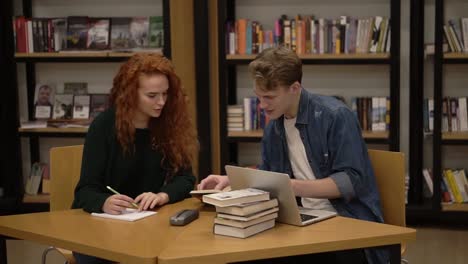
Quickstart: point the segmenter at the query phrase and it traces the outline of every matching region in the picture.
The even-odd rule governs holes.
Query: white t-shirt
[[[295,126],[296,118],[288,119],[284,118],[284,124],[286,135],[288,147],[289,158],[291,162],[292,170],[296,179],[301,180],[315,180],[316,178],[308,160],[304,145],[301,139],[299,131]],[[337,212],[336,211],[328,199],[302,198],[302,205],[307,208],[324,210]]]

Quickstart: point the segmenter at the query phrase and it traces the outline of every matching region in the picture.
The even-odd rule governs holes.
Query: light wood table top
[[[212,234],[214,212],[202,212],[199,220],[191,224],[179,234],[177,240],[166,248],[159,257],[158,264],[175,264],[222,263],[296,255],[343,250],[347,249],[372,247],[399,244],[416,239],[416,230],[407,228],[364,221],[343,217],[337,217],[304,227],[299,227],[277,223],[275,228],[266,231],[246,239],[240,239]]]
[[[151,263],[172,264],[221,263],[332,251],[348,249],[400,244],[415,239],[416,231],[412,229],[363,221],[342,217],[337,217],[304,227],[298,227],[276,223],[275,228],[245,239],[214,235],[212,230],[215,213],[212,207],[205,206],[197,199],[191,198],[175,204],[165,206],[159,209],[157,214],[135,222],[130,222],[93,217],[81,210],[71,210],[0,217],[0,234],[8,236],[37,242],[125,263]],[[184,227],[169,226],[169,218],[178,211],[189,208],[201,209],[200,218]]]
[[[157,257],[162,251],[184,228],[169,225],[169,218],[180,210],[191,208],[196,209],[202,206],[201,202],[193,198],[182,202],[160,208],[155,215],[133,222],[94,217],[80,209],[29,214],[5,216],[0,217],[0,233],[7,236],[33,241],[104,258],[125,263],[157,263]]]

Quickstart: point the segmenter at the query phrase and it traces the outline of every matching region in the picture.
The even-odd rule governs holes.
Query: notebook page
[[[152,211],[144,211],[138,212],[138,210],[134,209],[127,208],[126,210],[122,212],[123,213],[119,215],[115,215],[104,213],[91,213],[92,216],[107,218],[126,221],[134,221],[153,215],[157,213],[158,212]]]

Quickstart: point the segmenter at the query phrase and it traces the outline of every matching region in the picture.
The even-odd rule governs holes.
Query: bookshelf
[[[20,111],[27,112],[29,117],[33,117],[33,107],[35,83],[45,79],[42,75],[47,71],[51,72],[57,69],[60,73],[56,76],[52,76],[49,80],[63,81],[67,77],[60,76],[62,68],[66,68],[65,73],[79,74],[83,68],[88,69],[83,78],[87,78],[88,74],[91,79],[100,77],[93,72],[104,69],[104,73],[112,77],[106,81],[111,82],[119,63],[124,61],[134,54],[133,52],[97,51],[42,53],[15,53],[11,18],[19,13],[27,17],[37,16],[46,17],[81,15],[85,14],[92,17],[107,16],[122,16],[163,15],[164,45],[163,51],[151,49],[145,52],[163,52],[165,56],[171,59],[185,87],[185,93],[190,100],[189,109],[199,129],[207,127],[206,119],[197,118],[197,105],[204,100],[202,96],[206,91],[195,89],[199,83],[195,78],[195,54],[194,49],[189,49],[186,45],[193,46],[194,42],[194,1],[176,0],[140,0],[132,2],[124,1],[113,2],[113,11],[109,11],[108,3],[97,2],[90,0],[85,0],[79,3],[69,3],[62,5],[60,9],[54,9],[55,4],[60,4],[60,0],[42,1],[27,0],[23,1],[2,1],[2,10],[9,11],[4,20],[6,27],[5,42],[9,44],[1,49],[1,54],[7,59],[1,61],[8,61],[7,69],[11,70],[6,81],[8,88],[7,96],[9,115],[3,115],[8,133],[8,150],[2,152],[1,162],[9,165],[6,183],[0,182],[1,186],[7,190],[15,190],[13,195],[16,204],[33,209],[32,205],[40,205],[37,199],[43,201],[44,197],[28,197],[23,201],[23,186],[22,167],[26,170],[23,164],[27,159],[21,152],[29,153],[31,163],[41,160],[41,153],[45,156],[51,145],[69,142],[76,144],[82,144],[88,128],[77,127],[69,128],[59,128],[51,127],[36,129],[19,129]],[[207,173],[208,166],[204,155],[199,155],[199,163],[193,164],[194,173],[200,172]],[[25,148],[21,151],[21,142],[28,144],[30,149]],[[170,31],[185,32],[174,36],[170,35]],[[199,131],[201,143],[207,137]],[[173,55],[171,50],[178,50],[177,54]],[[22,3],[21,8],[14,6]],[[125,8],[119,8],[118,5],[124,5]],[[19,87],[25,87],[25,93]],[[10,110],[18,108],[18,112]],[[110,89],[110,85],[103,86]]]
[[[374,54],[303,54],[299,56],[304,64],[388,64],[390,61],[390,54],[384,53],[378,53]],[[226,55],[226,60],[228,64],[247,64],[253,60],[254,60],[256,55]]]
[[[465,156],[462,150],[456,152],[453,148],[462,148],[466,150],[468,143],[468,132],[442,132],[442,107],[444,95],[451,96],[463,90],[465,86],[450,87],[457,83],[447,76],[458,67],[468,67],[468,53],[443,52],[444,32],[443,26],[448,18],[468,16],[468,5],[459,2],[453,1],[436,0],[434,3],[435,7],[434,33],[435,51],[433,59],[433,71],[434,127],[431,137],[424,137],[423,111],[424,89],[424,31],[424,10],[429,3],[423,0],[418,0],[412,7],[411,35],[412,39],[411,50],[411,85],[410,102],[411,106],[410,123],[410,185],[409,200],[410,204],[407,208],[407,216],[410,222],[430,222],[442,222],[450,224],[465,224],[468,218],[468,204],[452,204],[442,203],[441,194],[441,184],[443,169],[455,160],[460,167],[464,167],[465,162],[459,163],[458,156]],[[431,198],[423,198],[424,179],[422,175],[424,160],[425,139],[433,141],[429,143],[433,149],[430,158],[432,164],[434,193]],[[468,95],[464,92],[463,96]]]
[[[23,203],[49,203],[50,201],[50,196],[49,194],[45,194],[31,195],[25,194],[23,198]]]
[[[444,155],[447,155],[448,149],[444,145],[464,145],[468,146],[467,132],[455,133],[442,133],[442,103],[444,92],[449,88],[446,82],[444,82],[444,71],[448,71],[452,68],[447,66],[447,64],[468,64],[468,58],[467,54],[450,53],[444,54],[442,49],[443,41],[443,28],[446,18],[446,6],[452,4],[451,1],[439,0],[436,3],[435,28],[435,44],[434,69],[434,124],[433,147],[433,163],[434,185],[434,194],[432,199],[433,207],[437,209],[441,208],[441,214],[452,211],[460,213],[461,218],[468,219],[468,208],[465,203],[461,205],[455,204],[448,206],[441,206],[441,193],[440,184],[444,162]],[[468,6],[466,6],[464,14],[468,15]]]
[[[260,142],[262,137],[263,137],[263,130],[253,130],[251,131],[229,131],[228,134],[228,140],[232,142],[237,141],[249,141],[250,138],[252,142]],[[378,132],[366,131],[362,131],[362,135],[364,139],[368,141],[373,143],[375,142],[379,143],[379,141],[384,142],[388,139],[388,134],[390,134],[386,131]]]
[[[212,143],[215,149],[213,153],[219,153],[218,157],[212,156],[214,172],[222,173],[225,164],[237,163],[238,157],[239,144],[247,142],[260,142],[263,134],[262,130],[232,132],[227,130],[227,105],[238,104],[239,89],[239,82],[246,82],[238,79],[239,72],[244,77],[246,66],[254,59],[256,55],[226,55],[226,48],[225,27],[226,21],[236,20],[239,9],[238,4],[246,5],[246,1],[222,0],[211,4],[211,8],[215,10],[212,15],[217,25],[209,29],[217,31],[217,39],[210,42],[216,46],[217,51],[215,55],[217,59],[215,68],[218,72],[217,78],[211,78],[218,86],[212,89],[212,103],[213,131],[214,135]],[[384,145],[390,150],[399,151],[400,137],[399,126],[400,120],[399,116],[400,76],[400,0],[388,0],[388,14],[373,14],[388,16],[391,21],[391,48],[390,53],[324,54],[305,54],[299,55],[304,65],[304,75],[308,74],[310,67],[326,67],[337,66],[341,72],[359,65],[367,70],[374,65],[381,68],[388,73],[388,92],[391,106],[390,115],[391,124],[389,131],[374,133],[370,131],[363,131],[363,135],[367,143]],[[267,3],[263,1],[248,1],[254,5],[258,2],[257,11],[264,7],[266,13],[275,18],[279,17],[283,14],[287,14],[290,18],[298,13],[320,16],[320,11],[314,11],[314,5],[319,5],[323,9],[326,4],[314,2],[305,3],[311,9],[292,13],[282,10],[286,1],[277,1]],[[264,23],[258,18],[242,14],[243,18],[258,20],[266,27],[272,27],[271,23]],[[342,10],[345,14],[359,16],[358,10],[354,9],[356,15],[347,10]],[[248,14],[256,14],[251,9]],[[328,17],[333,17],[333,15],[324,14]],[[354,5],[346,2],[346,6]],[[373,15],[366,13],[367,17]],[[295,1],[289,5],[295,5]],[[335,18],[338,13],[334,12]]]
[[[44,62],[48,63],[57,62],[73,63],[80,62],[122,62],[126,60],[130,57],[136,53],[132,52],[114,52],[110,51],[106,52],[90,52],[85,51],[81,52],[70,52],[58,53],[46,52],[24,53],[15,53],[15,62],[26,62],[35,63]],[[169,51],[163,53],[167,56]]]
[[[105,63],[122,62],[129,58],[133,53],[105,51],[84,51],[70,52],[66,51],[57,53],[49,52],[19,53],[15,53],[14,58],[16,63],[24,63],[26,67],[26,79],[27,93],[28,115],[30,119],[33,115],[34,103],[34,94],[36,82],[37,63]],[[44,137],[78,137],[82,138],[86,135],[86,131],[81,128],[64,128],[58,129],[54,128],[38,129],[24,129],[18,128],[19,136],[29,138],[30,146],[31,163],[40,160],[40,153],[39,138]],[[161,2],[164,27],[164,55],[170,58],[171,56],[169,0],[163,0],[155,2]],[[26,17],[34,17],[33,7],[40,8],[33,0],[23,1],[23,15]],[[63,14],[64,17],[70,14]]]

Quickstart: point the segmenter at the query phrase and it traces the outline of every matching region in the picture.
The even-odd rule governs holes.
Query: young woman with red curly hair
[[[139,209],[144,210],[185,199],[193,188],[195,180],[191,170],[191,163],[198,148],[196,133],[188,114],[186,102],[179,79],[170,61],[161,55],[155,54],[136,54],[124,63],[115,77],[110,95],[110,108],[96,117],[90,126],[85,140],[80,181],[75,190],[75,199],[72,208],[82,208],[88,212],[103,212],[111,214],[120,214],[125,208],[132,207],[132,203],[139,203]],[[110,186],[122,194],[116,196],[105,187]]]
[[[88,212],[103,212],[111,214],[119,214],[126,208],[132,207],[132,203],[137,203],[141,211],[183,200],[193,188],[195,181],[191,168],[194,155],[198,150],[198,142],[193,124],[189,116],[179,77],[175,73],[171,61],[159,54],[136,54],[124,63],[115,77],[110,95],[110,108],[96,117],[89,128],[84,146],[80,181],[75,190],[74,208],[82,208]],[[121,194],[114,194],[105,187],[111,186]]]

